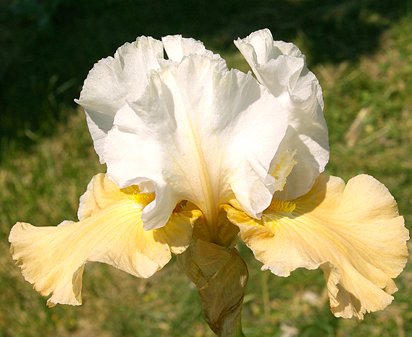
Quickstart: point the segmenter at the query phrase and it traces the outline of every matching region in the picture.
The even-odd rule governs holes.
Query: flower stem
[[[217,336],[222,337],[246,337],[243,333],[241,325],[240,313],[240,311],[238,316],[237,316],[235,321],[230,320],[230,319],[225,321],[223,325],[222,329],[217,335]]]
[[[235,248],[225,247],[201,240],[196,240],[183,254],[178,256],[178,262],[180,267],[193,282],[197,287],[201,299],[204,315],[207,323],[217,336],[222,337],[244,337],[241,326],[241,313],[245,288],[248,277],[248,273],[246,265]]]

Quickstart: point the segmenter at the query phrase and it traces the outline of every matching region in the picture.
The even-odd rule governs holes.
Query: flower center
[[[143,207],[147,205],[155,199],[155,193],[140,193],[139,187],[137,185],[133,185],[128,187],[121,189],[122,192],[127,194],[129,198],[135,202]]]
[[[296,205],[294,202],[290,201],[286,201],[274,199],[273,198],[272,202],[268,208],[270,210],[277,213],[290,213],[294,211],[296,207]]]

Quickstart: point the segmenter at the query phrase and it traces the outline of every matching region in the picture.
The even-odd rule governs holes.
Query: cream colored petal
[[[267,269],[280,276],[288,276],[290,272],[300,267],[311,269],[322,267],[327,283],[332,313],[339,317],[349,318],[353,316],[363,318],[364,313],[380,310],[390,304],[393,298],[391,294],[397,290],[392,279],[398,276],[405,266],[408,254],[406,244],[409,236],[404,224],[403,217],[399,216],[396,203],[386,187],[370,176],[360,175],[353,178],[346,185],[340,178],[321,175],[309,193],[302,197],[289,202],[275,200],[264,213],[260,221],[247,217],[243,212],[227,207],[229,219],[239,226],[242,239],[253,251],[256,258],[264,264],[262,268]]]
[[[190,211],[186,211],[178,212],[173,213],[167,225],[161,228],[154,231],[154,237],[157,241],[166,243],[169,247],[172,253],[176,254],[180,254],[186,250],[192,240],[192,232],[193,226],[196,220],[201,217],[202,213],[198,210],[194,210]]]
[[[26,280],[34,285],[35,289],[45,296],[53,294],[47,303],[52,305],[58,303],[76,305],[81,304],[81,278],[84,266],[87,261],[96,261],[105,262],[136,276],[141,277],[149,277],[167,263],[171,257],[167,245],[156,242],[151,234],[143,230],[140,220],[140,211],[131,200],[122,200],[94,216],[77,223],[71,222],[65,222],[56,227],[35,227],[26,223],[17,223],[12,229],[9,239],[12,247],[13,257],[22,268],[22,272]]]
[[[120,199],[124,199],[128,197],[126,193],[121,191],[114,182],[112,182],[105,174],[101,173],[94,176],[88,185],[86,191],[80,198],[78,213],[79,220],[82,220],[101,210]]]
[[[144,231],[141,219],[142,208],[152,199],[145,200],[146,196],[130,190],[115,190],[111,182],[102,175],[96,175],[89,185],[88,190],[82,198],[83,211],[81,216],[84,220],[77,222],[65,221],[57,227],[35,227],[27,223],[17,223],[12,229],[9,237],[13,258],[21,268],[23,275],[27,281],[33,284],[35,289],[43,295],[52,295],[48,301],[50,306],[58,303],[76,305],[81,304],[82,275],[85,263],[90,261],[104,262],[138,277],[148,277],[163,267],[171,259],[171,252],[181,252],[189,245],[193,222],[200,214],[195,211],[172,215],[170,220],[163,229],[152,231]]]

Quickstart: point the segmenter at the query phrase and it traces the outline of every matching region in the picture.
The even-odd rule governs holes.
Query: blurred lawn
[[[171,0],[167,2],[92,0],[82,3],[69,0],[30,1],[20,0],[0,3],[0,189],[0,337],[109,336],[212,336],[203,320],[196,291],[179,271],[173,261],[163,270],[148,280],[140,280],[106,266],[93,264],[87,266],[84,277],[83,306],[46,308],[45,301],[22,279],[19,269],[13,265],[8,251],[7,236],[12,225],[19,220],[39,225],[59,224],[63,219],[75,219],[79,198],[93,174],[103,171],[93,150],[83,114],[73,105],[87,72],[98,59],[113,54],[116,47],[143,34],[159,37],[173,32],[202,39],[210,49],[221,53],[232,66],[247,71],[247,66],[231,44],[231,40],[267,26],[276,38],[296,42],[305,53],[324,90],[325,114],[330,127],[331,159],[327,170],[346,179],[361,172],[370,173],[387,185],[399,203],[400,210],[411,229],[412,170],[412,15],[397,1],[236,1],[212,2]],[[241,252],[249,264],[250,278],[243,314],[245,332],[248,337],[281,336],[284,331],[295,328],[301,337],[338,336],[375,337],[412,336],[412,268],[410,263],[397,282],[399,290],[392,305],[382,312],[368,315],[363,322],[336,319],[330,314],[322,274],[317,271],[297,271],[288,278],[279,278],[261,270],[246,247],[240,246]],[[357,117],[361,121],[357,130],[350,129]]]

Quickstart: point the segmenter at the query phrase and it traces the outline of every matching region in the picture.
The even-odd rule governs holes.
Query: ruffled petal
[[[85,193],[80,198],[78,213],[78,219],[83,220],[104,209],[121,199],[125,199],[126,195],[121,189],[104,174],[101,173],[94,176],[89,183]],[[147,195],[147,201],[153,200],[153,196]],[[133,192],[133,187],[128,188],[134,193]]]
[[[360,175],[353,178],[346,185],[340,178],[321,175],[309,193],[302,197],[291,201],[274,200],[271,205],[264,213],[261,220],[251,219],[243,212],[231,207],[226,207],[229,219],[240,228],[240,236],[253,251],[256,258],[264,264],[262,269],[269,269],[276,275],[287,276],[294,270],[301,267],[309,269],[322,268],[326,277],[332,313],[339,317],[349,318],[353,316],[363,318],[364,313],[380,310],[390,304],[393,298],[391,294],[397,290],[392,279],[398,276],[405,266],[408,254],[406,243],[409,237],[408,232],[405,227],[403,217],[399,216],[396,203],[386,187],[370,176]]]
[[[192,54],[183,58],[180,63],[171,63],[152,73],[147,91],[139,100],[122,108],[116,115],[113,128],[108,135],[105,147],[105,156],[110,176],[121,186],[140,184],[145,181],[153,182],[156,199],[144,209],[143,218],[146,229],[157,228],[165,223],[176,203],[181,200],[187,200],[199,207],[210,222],[216,220],[219,205],[227,200],[233,192],[245,210],[252,216],[257,216],[269,205],[273,192],[273,177],[268,174],[270,164],[285,133],[287,125],[286,117],[282,112],[276,99],[269,93],[251,76],[235,70],[221,72],[221,61],[206,54],[198,55]]]
[[[181,253],[190,243],[193,223],[201,214],[194,212],[183,212],[172,215],[168,224],[162,229],[155,231],[145,231],[142,225],[141,216],[142,208],[154,197],[150,195],[139,193],[135,186],[121,191],[103,175],[97,175],[93,179],[81,201],[79,215],[82,220],[78,222],[65,221],[56,227],[35,227],[27,223],[18,222],[12,229],[9,237],[13,258],[20,265],[24,278],[33,285],[36,290],[46,296],[51,295],[47,305],[62,304],[81,305],[82,272],[87,261],[92,261],[106,263],[138,277],[148,277],[163,267],[171,259],[171,251]]]
[[[104,144],[107,133],[113,126],[114,115],[128,102],[137,100],[147,88],[149,73],[167,63],[163,53],[163,46],[171,61],[180,62],[183,57],[192,54],[205,54],[217,60],[221,70],[226,69],[226,64],[224,60],[205,48],[201,42],[188,38],[184,38],[180,35],[163,37],[161,41],[148,37],[139,37],[134,43],[126,43],[117,50],[114,56],[103,59],[96,63],[86,79],[80,97],[76,102],[85,109],[89,130],[93,139],[95,148],[101,162],[105,164],[104,151]]]
[[[162,38],[163,45],[169,59],[176,62],[180,62],[185,56],[194,55],[205,55],[216,60],[219,66],[219,70],[223,71],[227,69],[226,62],[219,55],[207,50],[202,42],[191,38],[184,38],[180,35],[170,35]]]
[[[104,141],[108,131],[112,128],[114,116],[119,109],[125,105],[127,101],[134,101],[144,92],[148,81],[147,77],[151,70],[159,68],[163,58],[163,47],[161,42],[149,37],[140,37],[133,43],[126,43],[117,50],[114,56],[103,59],[96,63],[85,81],[79,98],[76,102],[84,108],[87,116],[87,121],[91,135],[93,139],[95,149],[102,163],[106,161],[103,155],[104,149]]]
[[[288,116],[289,127],[278,151],[277,155],[272,162],[272,167],[276,166],[285,152],[295,153],[294,159],[296,163],[287,181],[283,191],[276,194],[276,198],[287,199],[292,199],[307,193],[318,176],[323,170],[329,159],[329,151],[327,126],[323,114],[323,104],[321,88],[314,74],[307,69],[304,56],[294,44],[274,40],[269,30],[265,29],[253,33],[243,39],[238,39],[235,43],[251,67],[258,80],[269,89],[274,96],[279,98],[282,108]]]

